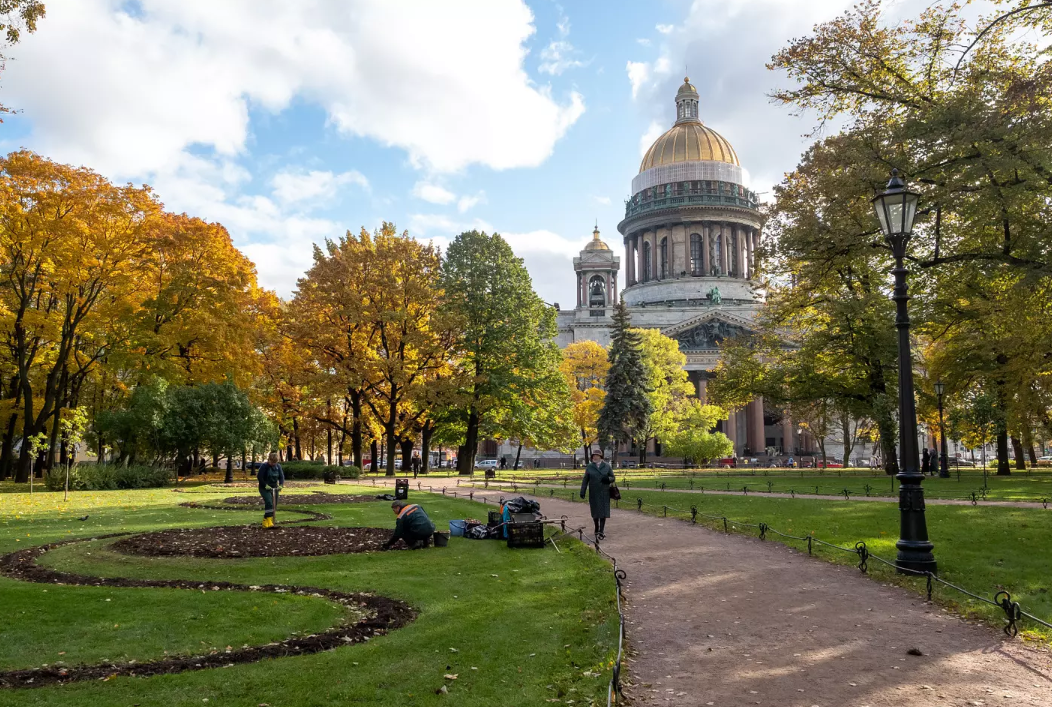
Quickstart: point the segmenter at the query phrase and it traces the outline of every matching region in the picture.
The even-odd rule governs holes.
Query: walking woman
[[[580,497],[584,498],[587,489],[590,512],[593,519],[596,538],[600,540],[605,539],[605,522],[610,516],[610,486],[616,480],[611,467],[605,460],[601,449],[596,449],[591,456],[591,460],[587,467],[581,484]]]
[[[279,462],[277,453],[271,451],[267,461],[260,466],[257,473],[258,489],[264,501],[265,509],[263,524],[264,528],[274,527],[275,505],[275,496],[283,486],[285,480],[282,467]]]

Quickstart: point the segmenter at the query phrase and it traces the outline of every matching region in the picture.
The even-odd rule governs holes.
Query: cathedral
[[[623,260],[601,239],[597,225],[592,239],[573,261],[576,280],[576,307],[558,312],[558,344],[562,347],[577,341],[593,340],[608,347],[614,304],[623,296],[635,328],[654,328],[677,341],[686,358],[685,366],[700,398],[705,400],[706,386],[719,359],[719,343],[748,332],[764,296],[758,281],[756,265],[764,222],[758,208],[757,195],[744,186],[741,166],[731,143],[699,120],[699,93],[686,78],[675,96],[677,121],[645,153],[637,175],[632,179],[631,196],[625,203],[625,217],[618,225],[624,253],[624,286],[618,287]],[[768,449],[781,454],[797,454],[812,446],[808,435],[795,430],[791,419],[780,411],[764,409],[763,398],[757,398],[733,413],[717,427],[733,441],[737,457],[762,457]],[[661,457],[659,442],[649,453]]]

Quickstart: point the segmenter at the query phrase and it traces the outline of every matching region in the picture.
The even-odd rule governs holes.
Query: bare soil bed
[[[374,495],[329,494],[327,493],[318,492],[307,494],[279,494],[279,511],[282,504],[299,505],[313,505],[372,502],[378,500]],[[240,496],[230,497],[222,500],[223,504],[263,506],[262,496],[256,495],[254,496]]]
[[[392,531],[376,528],[329,527],[304,526],[263,528],[257,525],[244,526],[225,526],[167,530],[135,535],[115,542],[112,547],[124,554],[146,556],[181,556],[211,558],[227,558],[302,556],[314,556],[381,551]]]

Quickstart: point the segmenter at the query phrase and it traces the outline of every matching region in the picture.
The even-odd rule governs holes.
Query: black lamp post
[[[943,381],[936,381],[934,387],[938,402],[940,444],[940,461],[939,474],[940,478],[949,478],[950,474],[948,468],[948,448],[945,433],[943,403],[943,396],[945,389]]]
[[[896,304],[896,327],[898,331],[899,378],[899,427],[900,469],[896,477],[899,481],[900,537],[896,545],[898,549],[896,564],[900,571],[936,572],[937,568],[926,528],[925,507],[917,444],[917,427],[907,304],[909,299],[906,281],[907,271],[903,264],[917,210],[919,194],[910,191],[894,169],[885,191],[872,200],[882,230],[895,260],[894,276],[895,280],[893,299]]]

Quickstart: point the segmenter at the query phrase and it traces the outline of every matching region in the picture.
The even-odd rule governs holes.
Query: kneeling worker
[[[428,541],[435,532],[435,526],[422,508],[416,504],[407,504],[402,501],[394,501],[391,507],[397,517],[394,533],[384,546],[386,550],[394,545],[399,539],[403,540],[410,549],[415,549],[427,547]]]

